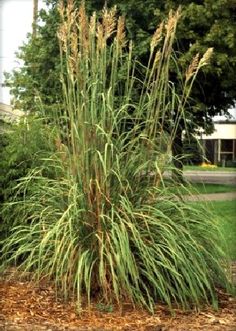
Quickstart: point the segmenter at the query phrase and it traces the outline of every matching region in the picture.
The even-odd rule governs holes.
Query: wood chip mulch
[[[202,312],[174,310],[175,316],[171,315],[168,309],[162,305],[157,305],[154,316],[144,310],[138,309],[134,309],[129,303],[124,303],[122,311],[116,307],[112,307],[114,311],[108,311],[94,302],[90,310],[81,310],[80,314],[76,314],[76,308],[75,303],[71,302],[64,303],[62,300],[56,299],[56,295],[53,287],[47,284],[39,284],[35,285],[26,280],[13,279],[9,280],[4,279],[0,279],[0,331],[61,331],[65,330],[72,331],[88,331],[117,330],[130,331],[134,330],[147,331],[193,331],[197,330],[212,331],[236,331],[236,298],[231,297],[223,293],[219,293],[220,299],[220,309],[215,312],[212,308],[206,307]]]

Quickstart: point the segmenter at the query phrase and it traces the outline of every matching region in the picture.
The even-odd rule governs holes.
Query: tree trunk
[[[32,35],[33,39],[36,35],[37,22],[38,12],[38,0],[33,0],[33,20],[32,29],[33,27]]]
[[[175,137],[172,144],[172,150],[173,164],[175,169],[172,170],[172,179],[176,180],[174,181],[182,182],[184,181],[183,176],[183,165],[182,161],[183,151],[182,130],[182,129],[180,126],[177,130]]]

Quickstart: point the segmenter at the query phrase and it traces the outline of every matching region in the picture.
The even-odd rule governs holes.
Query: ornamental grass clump
[[[26,271],[33,271],[38,278],[50,277],[66,298],[73,293],[80,307],[85,294],[89,305],[92,296],[97,296],[103,303],[110,304],[115,302],[120,306],[125,299],[153,311],[155,302],[164,302],[171,308],[174,303],[186,308],[192,305],[200,306],[205,302],[217,302],[215,286],[225,286],[227,280],[222,264],[223,260],[220,246],[218,229],[213,219],[203,210],[197,209],[185,203],[178,194],[168,189],[163,179],[163,173],[171,168],[171,147],[179,121],[184,115],[184,110],[193,80],[197,72],[207,62],[198,58],[187,72],[182,94],[177,96],[173,84],[169,80],[169,70],[176,27],[180,12],[170,13],[166,22],[161,23],[151,41],[150,59],[143,78],[137,77],[136,73],[145,70],[134,58],[132,52],[133,44],[127,42],[125,34],[125,22],[123,17],[116,18],[116,8],[103,10],[102,17],[98,19],[95,12],[89,19],[86,14],[84,4],[76,11],[71,0],[66,8],[61,1],[59,8],[61,24],[58,34],[61,56],[61,80],[63,87],[64,104],[60,112],[48,115],[48,122],[57,132],[55,140],[56,152],[46,159],[42,166],[33,169],[16,184],[14,202],[5,205],[5,209],[15,208],[12,234],[5,240],[1,260],[9,264],[15,262]]]

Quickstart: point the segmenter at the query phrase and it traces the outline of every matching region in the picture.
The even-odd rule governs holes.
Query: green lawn
[[[206,167],[196,166],[184,166],[184,171],[215,171],[232,172],[236,172],[236,167],[217,167],[213,168],[209,167],[210,168]]]
[[[203,194],[209,193],[207,194],[214,193],[219,193],[232,192],[236,191],[236,186],[232,185],[220,184],[210,184],[194,183],[193,185],[192,183],[192,188],[194,188],[190,190],[193,191],[193,194],[198,193]]]
[[[233,201],[216,201],[208,202],[207,204],[212,212],[215,216],[219,225],[220,229],[221,232],[225,240],[226,245],[229,256],[230,259],[236,261],[236,200],[231,200]],[[196,204],[196,202],[194,203],[191,204]],[[197,204],[201,203],[197,202]]]
[[[183,187],[183,185],[180,189],[180,190],[184,195],[187,194],[202,194],[221,193],[232,192],[236,192],[236,187],[235,185],[219,184],[211,184],[195,183],[190,184],[186,186],[186,188]],[[174,187],[170,189],[172,190],[174,194],[176,191],[176,186],[172,186]],[[171,187],[172,185],[170,182],[168,185],[168,181],[165,181],[166,185]]]
[[[207,205],[215,216],[219,224],[220,230],[224,238],[226,243],[229,256],[230,259],[236,261],[236,200],[232,200],[230,201],[212,201],[207,203]],[[190,204],[196,204],[202,203],[200,202],[194,202]],[[202,202],[203,203],[205,204],[205,202]]]
[[[236,260],[236,200],[232,200],[234,201],[216,201],[211,203],[210,205],[217,218],[219,222],[220,228],[225,239],[228,245],[230,257],[232,260]]]

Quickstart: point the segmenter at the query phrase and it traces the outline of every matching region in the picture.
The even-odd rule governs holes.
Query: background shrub
[[[43,120],[35,117],[22,118],[19,124],[8,125],[1,136],[0,155],[0,169],[1,167],[0,179],[0,238],[7,237],[9,229],[13,224],[13,218],[9,224],[10,217],[5,212],[3,207],[5,202],[10,202],[14,200],[15,193],[14,188],[20,179],[25,177],[30,171],[44,162],[42,158],[45,158],[55,150],[55,140],[53,146],[53,140],[54,134],[49,127],[45,125]],[[11,213],[12,209],[7,212]]]
[[[198,165],[202,163],[204,159],[204,155],[203,154],[204,152],[202,147],[200,144],[199,139],[196,138],[192,135],[188,136],[190,137],[185,137],[183,140],[183,148],[184,154],[183,163],[187,165]]]

